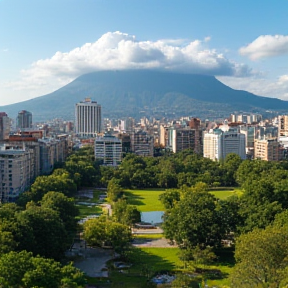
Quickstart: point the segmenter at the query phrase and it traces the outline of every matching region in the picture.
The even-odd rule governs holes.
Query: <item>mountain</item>
[[[125,70],[123,71],[103,71],[86,74],[79,77],[72,82],[52,93],[19,103],[0,107],[0,111],[6,112],[10,117],[15,119],[18,111],[25,109],[33,113],[33,121],[42,121],[55,118],[74,119],[74,108],[76,103],[88,97],[102,105],[102,112],[104,117],[125,117],[129,116],[136,117],[141,115],[152,116],[192,116],[204,118],[228,117],[230,113],[235,111],[256,112],[264,114],[266,110],[283,111],[288,110],[288,102],[274,98],[262,97],[245,91],[235,90],[225,85],[212,76],[176,73],[147,70]]]

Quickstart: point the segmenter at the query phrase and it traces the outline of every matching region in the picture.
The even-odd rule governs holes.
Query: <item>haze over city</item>
[[[276,2],[268,1],[234,1],[224,0],[190,1],[116,0],[59,1],[53,0],[45,1],[29,0],[25,1],[15,0],[0,0],[0,23],[1,31],[0,54],[0,106],[19,102],[52,92],[85,73],[102,70],[135,69],[144,68],[202,74],[214,75],[225,84],[233,88],[246,90],[255,94],[288,100],[288,49],[287,20],[288,0],[281,0]]]

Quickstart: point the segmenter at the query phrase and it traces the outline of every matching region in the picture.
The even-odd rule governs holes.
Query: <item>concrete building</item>
[[[18,112],[18,115],[16,119],[16,128],[21,129],[32,128],[32,113],[28,111],[24,110],[20,110],[22,111]]]
[[[192,129],[188,127],[184,128],[173,128],[172,133],[172,151],[175,153],[182,151],[186,149],[190,149],[199,154],[201,150],[200,135],[199,131],[196,129]]]
[[[141,130],[137,131],[132,132],[131,137],[131,151],[140,156],[153,156],[154,154],[154,140],[153,136],[149,135],[146,131]]]
[[[257,136],[257,127],[253,126],[245,125],[247,126],[240,126],[240,133],[245,134],[246,138],[246,149],[253,148],[254,148],[254,143],[255,139]]]
[[[288,136],[288,115],[280,115],[278,118],[278,137]]]
[[[10,119],[6,113],[4,112],[0,112],[0,140],[5,140],[9,138],[10,128]]]
[[[0,199],[1,203],[9,202],[13,202],[19,197],[20,193],[24,192],[31,184],[34,179],[35,172],[34,169],[34,158],[35,156],[33,150],[25,147],[25,145],[21,148],[17,149],[11,148],[11,146],[2,145],[0,149]]]
[[[262,119],[262,115],[258,114],[248,113],[250,114],[231,114],[230,118],[231,120],[231,122],[237,122],[249,124],[253,123],[257,123],[261,121]]]
[[[203,156],[210,159],[215,160],[220,160],[222,156],[221,155],[221,134],[219,133],[210,133],[206,132],[204,133],[203,142]]]
[[[122,160],[122,141],[114,136],[106,134],[102,137],[96,137],[95,142],[95,159],[98,160],[102,160],[104,165],[112,166],[116,166],[120,164]]]
[[[164,148],[168,147],[168,132],[169,128],[165,125],[161,124],[159,128],[159,145]]]
[[[129,134],[123,133],[119,133],[121,134],[118,134],[117,138],[121,140],[122,146],[122,154],[125,153],[130,153],[131,151],[131,136]]]
[[[246,159],[246,152],[245,148],[246,146],[246,142],[245,135],[233,130],[223,131],[220,129],[216,129],[209,132],[204,132],[203,151],[203,156],[214,160],[218,160],[225,159],[228,154],[233,153],[239,155],[242,159]]]
[[[278,143],[277,138],[271,138],[269,139],[257,139],[255,140],[254,153],[254,159],[259,159],[267,161],[277,161],[282,160],[282,156],[280,150],[281,152],[279,141]]]
[[[40,149],[40,175],[50,174],[53,170],[55,163],[65,161],[66,158],[68,153],[68,142],[67,138],[62,136],[63,137],[57,138],[59,139],[51,138],[46,138],[38,139],[38,141]]]
[[[75,105],[75,131],[78,136],[83,138],[88,137],[96,137],[97,133],[100,133],[102,129],[101,110],[101,105],[97,104],[97,102],[96,101],[92,101],[90,98],[86,98],[85,100]]]

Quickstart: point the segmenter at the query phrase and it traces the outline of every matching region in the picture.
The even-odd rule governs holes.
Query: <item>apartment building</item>
[[[116,166],[120,164],[122,160],[122,141],[114,136],[106,134],[102,137],[96,137],[95,142],[95,159],[97,160],[101,160],[103,161],[103,165],[112,166]]]

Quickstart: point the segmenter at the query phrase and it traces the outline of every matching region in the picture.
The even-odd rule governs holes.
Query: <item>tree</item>
[[[129,227],[125,225],[118,223],[112,221],[107,219],[103,216],[98,218],[89,220],[84,223],[84,238],[90,246],[98,246],[102,247],[104,245],[111,246],[115,251],[122,254],[129,243],[131,239],[131,231]]]
[[[232,153],[227,155],[222,166],[224,174],[222,177],[223,177],[223,179],[225,186],[233,186],[237,185],[236,178],[236,172],[242,162],[242,160],[239,155]]]
[[[120,197],[123,191],[122,187],[119,185],[119,181],[115,178],[112,178],[109,182],[107,188],[107,193],[108,199],[112,202],[113,202],[117,201]]]
[[[32,252],[22,251],[20,252],[10,252],[1,256],[0,259],[0,286],[3,288],[36,287],[46,288],[75,287],[84,287],[85,281],[84,275],[80,270],[75,268],[71,264],[64,266],[52,259],[46,259],[39,256],[33,257]],[[70,285],[63,286],[65,283]]]
[[[279,179],[280,176],[275,169],[274,172],[275,176],[268,176],[264,174],[259,179],[255,180],[247,180],[243,185],[244,189],[244,194],[240,197],[239,210],[239,215],[243,220],[243,225],[239,227],[242,232],[247,232],[251,230],[256,227],[260,228],[264,228],[272,222],[278,213],[282,212],[283,208],[286,209],[288,204],[287,199],[287,179]]]
[[[71,180],[69,174],[65,173],[61,174],[60,172],[65,169],[58,169],[54,171],[59,170],[59,174],[57,173],[47,176],[38,176],[35,181],[32,185],[30,191],[21,194],[19,199],[18,204],[24,207],[30,201],[39,202],[45,194],[51,191],[60,192],[67,196],[75,195],[77,191],[77,187],[73,180]]]
[[[138,211],[136,206],[130,205],[127,204],[126,200],[121,199],[114,203],[113,208],[113,218],[116,222],[129,226],[141,221],[141,215],[140,211]]]
[[[77,228],[77,220],[74,218],[79,215],[79,211],[77,207],[75,206],[73,198],[69,198],[62,193],[56,192],[47,192],[49,193],[45,194],[40,202],[41,207],[45,208],[49,208],[59,213],[59,217],[63,222],[65,226],[66,231],[73,235]]]
[[[34,204],[28,206],[26,210],[22,212],[17,215],[17,220],[19,224],[21,231],[22,236],[30,241],[25,240],[23,244],[20,242],[21,249],[33,252],[34,255],[39,255],[55,259],[61,259],[63,256],[66,249],[69,244],[66,231],[63,222],[60,218],[58,213],[49,208],[38,207]]]
[[[169,189],[171,190],[168,190],[164,193],[159,196],[159,199],[163,204],[166,210],[172,209],[177,203],[179,200],[180,202],[180,192],[177,190]]]
[[[242,234],[237,240],[235,253],[236,263],[234,271],[232,275],[232,287],[285,287],[288,283],[287,279],[288,261],[288,240],[287,227],[270,226],[263,230],[255,229],[253,231],[246,234]]]
[[[183,247],[194,247],[199,244],[204,247],[209,246],[221,245],[220,244],[224,231],[219,220],[219,215],[216,209],[216,198],[207,192],[202,190],[197,185],[189,191],[186,191],[183,197],[169,212],[164,214],[164,221],[163,226],[166,237],[171,240],[176,242],[179,245]]]

